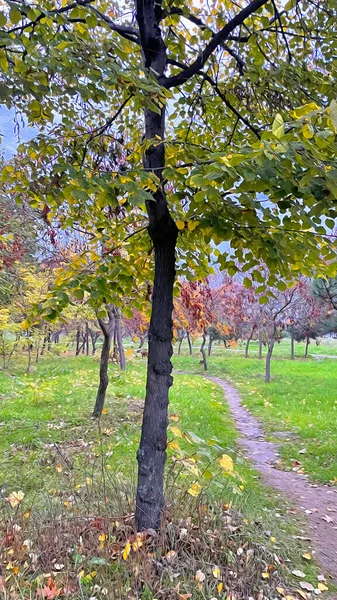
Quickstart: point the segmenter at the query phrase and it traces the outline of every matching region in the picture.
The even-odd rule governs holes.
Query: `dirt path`
[[[246,452],[247,456],[254,462],[257,469],[261,474],[265,483],[282,492],[287,499],[292,501],[298,510],[307,515],[312,540],[317,559],[325,573],[329,573],[337,583],[337,493],[335,489],[322,485],[315,485],[310,482],[305,475],[301,475],[293,472],[281,471],[274,466],[279,457],[277,444],[266,441],[264,432],[258,420],[251,415],[249,411],[242,406],[240,397],[237,391],[225,381],[216,377],[207,377],[223,388],[232,415],[236,422],[237,427],[241,435],[239,442]],[[337,594],[329,597],[337,598]]]

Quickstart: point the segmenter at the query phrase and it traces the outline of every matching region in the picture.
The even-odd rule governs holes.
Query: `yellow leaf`
[[[172,426],[171,429],[172,433],[177,437],[183,438],[182,433],[179,428],[175,427],[177,426]]]
[[[267,579],[270,577],[269,573],[267,572],[263,572],[262,574],[262,578]]]
[[[317,587],[321,592],[326,591],[328,591],[329,588],[323,583],[319,582],[317,585]]]
[[[11,506],[13,508],[17,507],[22,501],[25,495],[21,490],[17,492],[12,492],[8,497],[7,499]]]
[[[188,230],[192,232],[198,225],[198,221],[189,221],[188,224]]]
[[[100,534],[98,539],[99,539],[100,542],[104,542],[106,539],[106,535],[107,534],[103,533],[101,534]]]
[[[296,592],[298,594],[305,600],[308,600],[308,596],[307,595],[303,590],[297,589]]]
[[[312,556],[310,553],[305,553],[301,556],[307,560],[311,560]]]
[[[196,497],[200,495],[201,491],[201,487],[197,482],[193,483],[191,487],[188,489],[188,493],[192,496]]]
[[[16,576],[19,572],[19,568],[18,566],[14,566],[13,568],[13,572]]]
[[[180,421],[179,420],[179,416],[176,414],[171,414],[169,417],[170,420],[176,422]]]
[[[270,539],[272,543],[276,543],[276,538],[273,536],[271,536]]]
[[[63,471],[63,466],[61,464],[57,464],[56,467],[57,472],[60,473]]]
[[[102,413],[103,414],[107,414],[108,413],[108,409],[107,408],[103,408]]]
[[[136,542],[135,540],[132,544],[132,548],[135,553],[142,545],[143,547],[143,543],[142,539],[143,539],[141,534],[138,534],[137,537]]]
[[[212,569],[213,575],[216,579],[220,579],[221,578],[221,574],[220,569],[218,566],[214,566],[213,571]]]
[[[283,587],[278,587],[276,588],[277,592],[281,595],[284,595],[285,593],[285,591]]]
[[[219,595],[222,591],[223,589],[223,587],[224,587],[222,582],[221,581],[218,585],[217,590]]]
[[[222,467],[223,468],[228,471],[233,472],[234,467],[232,458],[229,455],[223,454],[220,460],[219,459],[219,463]]]
[[[170,562],[175,558],[177,553],[175,552],[177,551],[171,550],[166,554],[166,559]]]
[[[185,227],[185,222],[180,220],[178,220],[177,222],[176,220],[176,225],[178,229],[179,230],[183,230]]]
[[[123,552],[122,556],[125,561],[127,560],[130,553],[131,547],[131,546],[130,542],[127,542],[123,551]]]

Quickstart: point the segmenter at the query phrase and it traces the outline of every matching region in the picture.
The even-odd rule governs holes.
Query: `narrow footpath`
[[[292,502],[299,512],[303,512],[307,517],[311,540],[317,560],[326,574],[330,574],[337,584],[337,493],[336,489],[323,485],[315,485],[304,475],[293,472],[277,470],[276,463],[279,458],[278,445],[267,441],[260,423],[247,409],[242,406],[241,399],[237,391],[225,381],[217,377],[206,377],[223,388],[230,410],[240,434],[239,441],[240,446],[245,450],[246,456],[254,462],[256,469],[260,472],[265,483],[283,493],[287,500]],[[332,597],[337,598],[337,594]]]

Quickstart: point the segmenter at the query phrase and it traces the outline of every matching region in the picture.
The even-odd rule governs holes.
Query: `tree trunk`
[[[183,340],[181,337],[178,344],[178,355],[180,355],[182,342]]]
[[[263,337],[262,332],[259,332],[259,349],[258,358],[261,359],[262,359],[263,340]]]
[[[43,356],[45,351],[47,341],[47,337],[49,336],[45,335],[47,336],[44,336],[42,345],[41,349],[40,356]]]
[[[309,357],[308,356],[308,351],[310,342],[310,338],[308,336],[306,339],[305,354],[305,358]]]
[[[268,342],[268,349],[266,357],[266,366],[265,381],[268,383],[272,382],[271,381],[271,359],[275,341],[274,338]]]
[[[78,356],[80,352],[80,329],[78,329],[76,333],[76,356]]]
[[[190,337],[189,332],[187,332],[187,339],[189,347],[189,354],[192,355],[192,345]]]
[[[136,525],[137,531],[151,528],[160,529],[164,498],[164,468],[166,457],[169,389],[173,382],[171,358],[173,352],[172,337],[173,288],[175,277],[175,252],[178,229],[169,212],[165,191],[165,184],[162,172],[165,166],[165,118],[166,106],[158,108],[158,113],[148,108],[144,109],[145,135],[146,140],[158,139],[162,141],[147,148],[143,157],[144,169],[157,175],[161,183],[152,194],[152,199],[146,202],[149,221],[148,231],[153,243],[155,262],[154,282],[148,344],[148,358],[146,392],[140,446],[137,454],[138,466],[138,478],[136,502]],[[138,23],[144,70],[159,79],[163,76],[167,65],[166,48],[161,35],[160,20],[162,16],[161,3],[148,0],[136,0],[136,18]]]
[[[203,335],[202,340],[203,338],[202,344],[200,348],[200,352],[202,356],[200,363],[204,365],[204,371],[207,371],[207,363],[206,354],[204,349],[206,342],[206,334],[204,331]]]
[[[295,334],[291,333],[291,360],[294,360],[295,358],[295,352],[294,341],[295,343],[294,335]]]
[[[168,416],[168,393],[173,381],[171,374],[172,366],[170,359],[173,353],[172,342],[173,287],[175,275],[175,248],[177,231],[174,222],[168,224],[169,232],[160,230],[152,234],[155,250],[155,273],[152,304],[152,310],[148,340],[148,362],[146,392],[140,446],[137,454],[138,466],[138,480],[136,504],[136,521],[137,531],[150,528],[158,529],[160,527],[162,511],[164,504],[164,467],[166,459],[167,432]]]
[[[211,354],[212,349],[213,339],[210,335],[209,337],[208,352],[208,356],[212,355]]]
[[[30,374],[31,364],[32,354],[33,344],[31,344],[30,339],[28,336],[28,342],[27,346],[28,350],[28,361],[26,371],[27,374]]]
[[[48,342],[48,344],[47,349],[49,353],[51,350],[51,332],[49,332],[47,340]]]
[[[116,306],[115,313],[115,333],[118,350],[119,356],[119,361],[121,370],[124,371],[126,370],[126,362],[125,355],[122,338],[121,327],[121,316],[120,309]]]
[[[89,327],[87,321],[86,323],[86,327],[85,340],[86,356],[89,356]]]
[[[247,339],[245,349],[245,355],[244,353],[245,358],[248,358],[249,354],[249,346],[251,339],[251,337],[250,337],[248,338]]]
[[[102,348],[100,362],[100,370],[99,375],[100,379],[94,409],[92,416],[96,418],[100,418],[101,417],[106,395],[106,391],[109,383],[108,370],[109,359],[111,344],[111,337],[112,339],[111,331],[103,331],[103,335],[104,335]]]

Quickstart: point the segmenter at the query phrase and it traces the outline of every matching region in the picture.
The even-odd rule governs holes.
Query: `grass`
[[[337,462],[335,458],[337,454],[337,408],[336,385],[337,361],[333,359],[316,360],[311,358],[306,360],[297,357],[295,361],[288,360],[289,341],[285,340],[276,346],[275,356],[272,362],[272,383],[266,384],[263,379],[264,362],[255,358],[257,352],[253,344],[249,359],[243,358],[243,350],[233,351],[215,347],[215,351],[209,360],[209,372],[230,380],[238,388],[246,406],[262,421],[271,439],[275,439],[275,433],[285,431],[291,433],[287,442],[282,438],[281,454],[287,468],[292,468],[294,461],[298,461],[300,467],[315,481],[334,484],[337,482]],[[175,366],[199,373],[200,368],[197,357],[180,356],[175,358]],[[330,354],[337,353],[336,343],[329,343]],[[318,347],[322,354],[328,354],[327,347],[323,345]],[[297,350],[297,354],[302,354],[304,343]]]
[[[55,357],[43,359],[28,377],[19,364],[9,373],[0,371],[0,485],[2,498],[6,498],[11,492],[21,490],[25,495],[23,502],[16,508],[10,508],[5,500],[2,504],[2,526],[20,525],[13,535],[40,540],[47,523],[71,523],[72,531],[65,530],[61,539],[72,538],[74,547],[84,537],[73,524],[80,520],[83,532],[83,520],[92,515],[95,524],[98,516],[110,519],[112,515],[127,515],[119,519],[123,525],[114,525],[109,534],[119,545],[118,564],[123,582],[116,598],[126,598],[130,573],[126,574],[120,555],[129,529],[127,513],[132,513],[136,464],[135,455],[139,440],[142,404],[145,384],[145,361],[135,357],[130,360],[126,374],[121,373],[115,365],[110,366],[110,383],[105,412],[99,425],[90,418],[97,387],[98,361],[91,357]],[[307,580],[314,582],[317,571],[314,565],[302,559],[302,554],[309,549],[306,542],[296,539],[303,525],[293,517],[284,500],[261,485],[258,475],[242,457],[236,446],[236,431],[221,389],[199,376],[176,375],[170,398],[171,429],[166,483],[169,515],[173,515],[172,527],[180,527],[187,514],[204,519],[210,519],[207,526],[219,530],[219,516],[225,509],[227,522],[238,523],[230,543],[235,547],[256,548],[257,562],[254,568],[258,575],[252,586],[267,584],[266,597],[277,595],[261,577],[270,562],[275,564],[277,573],[291,581],[290,571],[297,567],[305,572]],[[94,585],[101,587],[117,575],[106,572],[111,556],[94,568],[99,574],[91,581],[89,558],[62,557],[62,550],[43,534],[44,546],[38,553],[45,561],[32,566],[33,558],[10,559],[9,574],[18,566],[26,583],[25,563],[29,574],[28,595],[38,573],[49,571],[54,563],[65,563],[73,574],[84,569],[91,598]],[[255,378],[255,360],[244,361],[239,354],[225,352],[225,357],[218,356],[211,359],[213,373],[235,377],[235,364],[248,370],[240,377],[249,398],[249,381]],[[212,558],[194,556],[186,568],[188,588],[195,587],[195,570],[208,569]],[[175,357],[175,364],[196,370],[200,369],[196,357]],[[97,541],[102,533],[102,526],[95,533],[90,559],[100,558],[104,548]],[[234,474],[224,472],[217,459],[223,454],[229,455],[234,461]],[[167,529],[161,551],[167,553],[171,533]],[[154,584],[151,579],[148,596],[135,596],[147,600],[154,598]],[[193,591],[193,598],[204,598],[204,587]],[[196,499],[187,492],[192,488],[201,493]],[[210,593],[214,596],[217,590],[211,576]],[[51,547],[49,563],[45,556],[45,546]],[[158,595],[164,600],[177,595]],[[94,596],[101,598],[105,595],[96,590]]]

